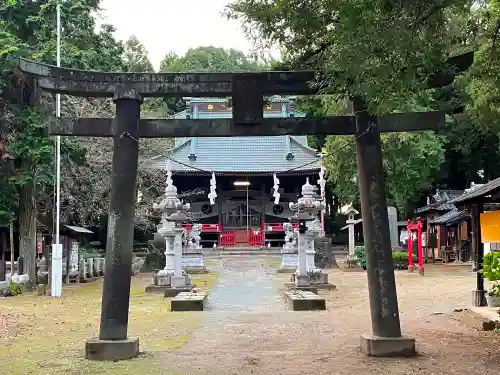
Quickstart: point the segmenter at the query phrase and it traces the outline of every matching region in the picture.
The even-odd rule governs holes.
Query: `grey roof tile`
[[[445,214],[438,217],[434,219],[429,221],[429,224],[441,224],[450,225],[461,221],[461,220],[467,219],[468,215],[467,211],[458,211],[457,209],[453,209]]]
[[[500,177],[489,182],[482,185],[477,185],[465,192],[461,195],[452,200],[453,203],[465,203],[473,200],[477,198],[483,197],[492,194],[500,189]]]
[[[417,208],[414,213],[422,213],[430,211],[450,211],[456,208],[452,202],[456,197],[460,196],[463,192],[462,190],[439,190],[432,198],[432,202],[424,207]]]
[[[317,155],[315,150],[303,145],[300,140],[288,136],[267,136],[263,137],[209,137],[196,139],[196,160],[189,160],[192,139],[188,139],[181,145],[173,149],[169,155],[152,159],[148,163],[150,168],[165,169],[170,156],[171,160],[171,167],[173,171],[182,172],[200,172],[204,171],[220,173],[238,172],[259,173],[283,173],[297,167],[296,172],[317,170],[320,166],[320,159]],[[289,142],[291,151],[294,157],[290,159],[286,158],[286,142]]]
[[[173,172],[200,173],[206,172],[225,173],[278,173],[291,172],[296,173],[320,170],[320,159],[315,150],[308,147],[307,136],[262,136],[258,137],[220,137],[176,138],[174,149],[167,154],[151,159],[144,163],[145,168],[165,169],[170,158]],[[205,102],[224,102],[224,99],[216,98],[185,98],[192,101]],[[229,112],[213,114],[221,118],[229,118],[233,115]],[[275,102],[286,103],[290,99],[278,97],[271,99]],[[187,111],[182,111],[174,115],[174,118],[186,118]],[[305,113],[294,111],[295,117],[304,117]],[[264,117],[274,117],[275,114],[265,111]],[[200,114],[200,119],[210,117],[207,113]],[[289,151],[294,157],[286,159]],[[188,158],[193,152],[196,158]],[[280,112],[276,117],[282,117]]]

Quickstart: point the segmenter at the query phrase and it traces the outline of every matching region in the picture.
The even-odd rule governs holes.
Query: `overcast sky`
[[[183,54],[190,48],[209,45],[238,49],[248,53],[252,48],[252,43],[246,40],[238,22],[228,21],[221,16],[225,5],[232,0],[102,0],[101,5],[103,18],[102,22],[114,25],[117,30],[115,37],[121,40],[126,40],[133,34],[140,40],[149,52],[149,58],[157,70],[161,61],[170,50],[179,54]]]

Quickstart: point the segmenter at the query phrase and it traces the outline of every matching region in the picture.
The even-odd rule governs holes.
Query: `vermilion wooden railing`
[[[235,234],[234,232],[224,232],[220,233],[220,246],[234,246],[236,245],[236,241]]]

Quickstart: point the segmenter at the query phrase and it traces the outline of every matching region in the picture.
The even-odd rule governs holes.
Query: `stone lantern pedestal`
[[[194,224],[191,232],[185,232],[187,238],[186,245],[183,252],[182,259],[182,266],[186,273],[193,274],[208,273],[207,269],[204,263],[202,248],[200,244],[201,236],[201,224]]]
[[[302,187],[302,197],[298,199],[297,203],[290,203],[290,209],[296,212],[291,219],[299,223],[298,234],[298,266],[296,271],[291,277],[291,281],[296,288],[305,289],[335,289],[334,285],[328,283],[328,275],[320,269],[316,267],[314,262],[315,250],[314,245],[315,227],[305,223],[315,221],[317,214],[324,208],[324,203],[314,194],[314,186],[310,185],[308,179]]]
[[[182,270],[182,236],[183,232],[182,223],[189,219],[184,212],[190,208],[189,204],[184,204],[178,199],[177,192],[177,188],[173,185],[170,170],[167,170],[167,180],[164,198],[160,204],[155,204],[154,208],[162,212],[162,219],[158,229],[158,233],[165,238],[165,265],[164,269],[157,272],[153,277],[153,284],[146,287],[145,293],[162,293],[166,297],[172,297],[182,292],[187,292],[191,291],[193,287],[189,276]]]

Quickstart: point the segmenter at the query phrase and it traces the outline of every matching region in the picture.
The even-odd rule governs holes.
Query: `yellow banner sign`
[[[481,239],[483,243],[500,243],[500,211],[493,211],[491,212],[481,213],[480,217]]]

